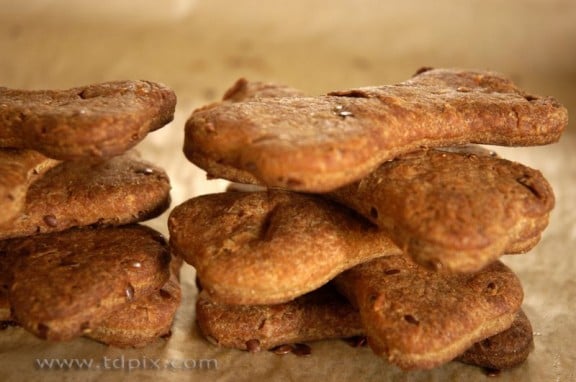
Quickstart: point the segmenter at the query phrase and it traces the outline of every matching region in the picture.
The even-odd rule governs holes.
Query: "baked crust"
[[[360,335],[364,333],[358,312],[329,284],[288,302],[270,305],[240,305],[222,304],[215,301],[204,291],[200,291],[196,304],[196,323],[203,334],[210,342],[223,347],[254,351],[253,342],[258,344],[257,350],[271,349],[280,345],[335,338],[342,338]]]
[[[38,337],[51,340],[68,340],[84,333],[99,324],[113,312],[134,299],[157,290],[168,280],[170,257],[166,242],[161,234],[147,227],[136,225],[128,225],[120,227],[74,229],[63,232],[0,241],[0,254],[8,264],[9,298],[14,320]]]
[[[523,295],[522,287],[516,275],[501,262],[495,262],[474,274],[448,273],[429,271],[412,262],[406,255],[379,258],[359,265],[343,273],[334,279],[335,285],[359,311],[369,344],[376,354],[405,370],[434,368],[457,357],[477,342],[510,328],[521,306]]]
[[[116,81],[96,84],[64,90],[19,90],[0,87],[0,147],[33,149],[51,158],[66,160],[85,158],[106,158],[121,154],[141,141],[149,132],[157,129],[172,121],[176,102],[176,97],[173,91],[164,85],[147,81]]]
[[[47,171],[58,164],[59,161],[48,158],[37,152],[30,150],[8,149],[0,149],[0,210],[3,212],[0,215],[0,226],[8,224],[17,216],[22,212],[25,204],[26,194],[31,184],[42,176]]]
[[[349,209],[320,197],[276,190],[258,192],[230,192],[200,196],[189,200],[173,209],[168,220],[171,247],[173,252],[195,267],[201,283],[214,300],[230,304],[268,304],[285,302],[321,286],[344,270],[362,262],[381,256],[402,253],[388,237],[372,224]]]
[[[521,164],[500,158],[475,148],[452,148],[447,150],[430,149],[410,153],[383,164],[373,172],[361,180],[331,192],[329,196],[362,214],[388,233],[393,241],[421,265],[463,272],[476,272],[506,253],[524,253],[536,245],[543,230],[547,227],[549,216],[555,201],[551,186],[540,172]]]
[[[28,189],[25,205],[22,212],[9,224],[0,225],[0,239],[27,236],[43,233],[62,231],[73,227],[93,225],[119,225],[143,221],[159,215],[170,206],[170,185],[168,176],[161,168],[139,158],[133,153],[127,153],[102,162],[84,161],[64,161],[46,173]]]
[[[567,109],[552,98],[527,94],[508,79],[496,72],[449,69],[435,69],[420,72],[412,78],[399,84],[332,92],[325,96],[309,97],[285,94],[262,97],[233,98],[236,102],[225,101],[195,110],[186,123],[184,153],[188,159],[208,172],[209,177],[219,177],[242,183],[251,183],[311,192],[326,192],[362,178],[388,160],[423,147],[437,147],[471,143],[517,146],[541,145],[556,142],[567,125]]]
[[[108,345],[122,348],[133,347],[137,348],[146,346],[162,337],[170,334],[174,317],[181,301],[181,292],[179,283],[175,276],[172,276],[161,289],[139,298],[119,309],[98,325],[85,334],[85,336]]]

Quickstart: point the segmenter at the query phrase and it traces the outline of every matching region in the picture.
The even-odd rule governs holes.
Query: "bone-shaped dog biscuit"
[[[360,312],[361,320],[370,345],[374,352],[403,369],[427,369],[435,367],[455,358],[475,343],[505,330],[510,327],[522,303],[523,291],[519,280],[511,270],[500,262],[496,262],[473,274],[448,273],[429,271],[412,262],[406,255],[379,258],[359,265],[343,273],[333,280],[336,286]]]
[[[0,147],[33,149],[51,158],[66,160],[88,157],[97,158],[119,155],[138,143],[151,131],[158,129],[172,120],[176,102],[176,96],[172,90],[163,85],[147,81],[116,81],[85,86],[64,90],[17,90],[0,87]]]
[[[245,350],[257,349],[262,350],[285,344],[298,343],[317,340],[358,336],[364,333],[358,313],[345,298],[336,292],[332,286],[326,285],[320,288],[288,302],[270,305],[233,305],[219,303],[211,299],[204,289],[200,292],[196,304],[196,322],[203,335],[210,341],[220,346]]]
[[[128,302],[113,312],[96,326],[84,329],[82,335],[105,344],[123,348],[128,347],[142,347],[162,337],[170,336],[173,319],[181,301],[181,293],[178,276],[181,263],[181,259],[173,258],[170,264],[171,275],[168,281],[159,289]],[[1,255],[0,260],[0,325],[18,325],[11,313],[10,302],[8,292],[11,284],[10,275],[16,260],[15,256]],[[46,300],[45,304],[58,303],[56,299],[53,303]],[[54,296],[58,300],[58,296]]]
[[[424,150],[407,154],[387,162],[363,179],[335,190],[330,196],[355,210],[387,231],[394,242],[420,264],[468,272],[476,271],[495,260],[503,254],[526,252],[539,241],[541,233],[547,226],[549,214],[554,205],[554,195],[551,187],[541,173],[524,165],[506,160],[478,149],[461,148],[446,150]]]
[[[6,262],[8,271],[7,280],[9,287],[8,294],[14,320],[36,336],[51,340],[67,340],[83,334],[99,324],[117,309],[139,297],[157,291],[168,280],[170,256],[165,240],[158,232],[144,226],[128,225],[120,227],[74,229],[63,232],[0,241],[0,256],[10,258],[1,260]]]
[[[221,304],[211,300],[205,292],[200,292],[196,304],[196,322],[200,330],[207,340],[219,346],[251,351],[283,349],[283,345],[319,340],[355,337],[366,335],[358,311],[329,284],[287,303],[271,305],[233,305]],[[455,360],[469,364],[498,370],[512,368],[524,362],[533,348],[533,337],[531,323],[521,309],[516,315],[510,328],[476,343],[459,356]]]
[[[72,227],[92,225],[121,225],[146,220],[162,213],[170,204],[170,185],[168,177],[162,169],[146,161],[139,159],[136,154],[131,152],[100,162],[95,162],[83,160],[62,162],[29,187],[23,211],[9,224],[0,225],[0,239],[25,236],[34,234],[61,231]]]
[[[438,69],[421,72],[411,79],[396,85],[369,87],[330,93],[326,96],[306,97],[292,95],[259,97],[250,96],[238,102],[225,101],[196,110],[186,123],[184,151],[188,159],[206,170],[211,177],[221,177],[242,183],[254,183],[303,191],[326,192],[362,178],[387,160],[422,147],[433,147],[475,143],[515,146],[542,145],[557,141],[567,124],[567,110],[554,99],[527,94],[503,76],[493,72]]]
[[[173,209],[169,218],[170,243],[173,251],[196,268],[197,274],[205,290],[217,301],[232,304],[268,304],[285,302],[319,287],[344,270],[369,259],[401,252],[384,233],[349,209],[318,197],[276,190],[259,192],[230,192],[200,196],[189,200]]]

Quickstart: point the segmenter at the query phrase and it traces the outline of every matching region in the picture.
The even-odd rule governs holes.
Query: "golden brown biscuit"
[[[73,227],[91,225],[121,225],[146,220],[157,216],[167,209],[170,203],[170,185],[168,177],[162,169],[148,162],[141,160],[131,153],[112,158],[103,162],[81,161],[70,161],[64,162],[49,171],[29,188],[24,211],[10,224],[0,225],[0,239],[25,236],[36,234],[60,231]]]
[[[31,184],[42,176],[42,174],[59,163],[57,160],[48,158],[37,152],[30,150],[6,149],[0,149],[0,211],[0,226],[10,223],[22,210],[24,207],[27,190]]]
[[[524,362],[534,347],[532,326],[524,311],[520,310],[517,314],[512,326],[508,329],[494,336],[488,338],[476,343],[463,354],[457,357],[458,361],[469,364],[497,370],[512,368],[517,366]]]
[[[163,287],[147,295],[143,295],[136,299],[127,303],[115,311],[98,325],[85,331],[85,336],[109,345],[119,347],[142,347],[154,341],[160,337],[169,336],[173,320],[181,300],[181,293],[178,275],[182,261],[177,258],[172,258],[170,265],[171,276]],[[18,326],[11,314],[8,292],[11,282],[8,278],[14,263],[15,257],[2,255],[0,259],[0,326],[7,323]]]
[[[361,335],[364,333],[358,312],[330,285],[326,285],[318,289],[285,303],[270,305],[236,305],[222,304],[212,300],[205,291],[200,292],[196,304],[196,322],[200,330],[209,341],[220,346],[252,351],[270,349],[279,345],[334,338],[343,338]]]
[[[159,233],[147,227],[134,225],[120,227],[75,229],[62,232],[0,241],[0,255],[8,256],[10,287],[8,293],[14,320],[38,337],[53,340],[67,340],[82,334],[98,325],[112,313],[130,301],[159,289],[168,280],[170,256],[165,240]]]
[[[275,190],[249,193],[230,192],[200,196],[189,200],[173,209],[168,220],[171,247],[173,251],[194,267],[203,286],[214,300],[229,304],[268,304],[285,302],[319,287],[344,270],[364,261],[377,257],[401,253],[391,240],[373,225],[350,210],[319,197]]]
[[[528,251],[539,241],[541,233],[547,226],[550,212],[554,205],[554,196],[552,188],[540,172],[523,165],[474,150],[474,152],[430,149],[410,153],[385,163],[362,180],[340,188],[330,193],[331,197],[355,210],[389,233],[391,239],[417,262],[424,265],[456,271],[469,272],[476,271],[497,259],[504,253],[519,253]]]
[[[176,277],[172,276],[162,288],[139,298],[119,309],[98,325],[85,334],[85,336],[109,345],[122,348],[131,347],[143,347],[163,336],[169,336],[175,314],[181,302],[181,292],[179,283]]]
[[[234,305],[220,304],[210,299],[206,293],[200,292],[196,305],[196,322],[201,332],[211,343],[224,347],[251,351],[276,350],[282,345],[318,340],[356,337],[365,335],[358,312],[329,284],[289,302],[275,305]],[[476,343],[455,360],[472,365],[500,370],[515,367],[525,361],[533,347],[533,336],[530,321],[521,309],[517,314],[511,327],[501,332]]]
[[[79,87],[66,90],[17,90],[0,87],[0,147],[33,149],[51,158],[66,160],[89,157],[98,158],[119,155],[140,142],[148,133],[163,126],[172,120],[176,102],[176,96],[172,90],[163,85],[147,81],[116,81]]]
[[[223,102],[195,110],[186,124],[184,151],[189,160],[206,170],[211,177],[221,177],[241,183],[260,183],[268,186],[315,192],[326,192],[362,178],[387,160],[422,147],[434,147],[470,143],[480,143],[513,146],[543,145],[557,141],[567,124],[567,110],[554,99],[527,94],[502,75],[493,72],[438,69],[421,72],[411,79],[399,84],[334,92],[318,97],[285,96],[253,98],[238,102]]]
[[[177,279],[173,277],[159,290],[143,296],[132,302],[127,303],[114,312],[95,327],[85,331],[85,336],[108,345],[122,348],[131,347],[143,347],[162,337],[169,336],[174,317],[181,300],[181,292]],[[10,305],[7,291],[0,290],[0,325],[18,325],[13,319],[10,312]]]
[[[376,354],[405,370],[434,368],[453,359],[477,342],[508,329],[511,325],[522,303],[523,293],[520,282],[513,272],[500,262],[495,262],[474,274],[451,274],[429,271],[412,262],[406,255],[379,258],[359,265],[336,277],[334,282],[337,287],[359,311],[369,344]]]

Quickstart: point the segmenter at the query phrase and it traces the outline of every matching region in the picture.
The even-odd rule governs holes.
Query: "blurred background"
[[[145,79],[164,83],[176,91],[178,103],[174,122],[149,136],[138,146],[144,157],[165,167],[172,181],[173,206],[197,194],[223,190],[225,181],[205,181],[204,173],[186,161],[182,153],[183,125],[194,108],[219,99],[227,88],[239,77],[287,84],[313,95],[346,88],[399,82],[408,78],[421,66],[490,69],[506,74],[531,93],[554,96],[576,116],[576,0],[470,0],[466,1],[424,0],[385,1],[381,0],[242,0],[109,0],[87,1],[65,0],[0,0],[0,86],[27,89],[67,88],[91,83],[124,79]],[[573,377],[576,354],[571,339],[576,328],[573,314],[565,308],[576,305],[575,263],[567,254],[576,251],[576,209],[570,202],[576,199],[576,168],[572,153],[576,141],[573,122],[559,145],[540,148],[496,149],[501,154],[542,170],[554,186],[558,201],[551,225],[536,253],[510,260],[526,285],[526,308],[540,334],[536,341],[540,351],[533,358],[531,368],[518,372],[520,380],[569,380]],[[149,223],[166,234],[166,215]],[[361,370],[381,377],[383,372],[365,363]],[[341,377],[359,368],[343,361]],[[531,377],[543,367],[549,370],[535,379]],[[245,361],[236,361],[248,374]],[[555,305],[548,309],[548,303],[553,300]]]
[[[175,189],[175,201],[180,201],[191,193],[207,192],[221,188],[221,183],[195,181],[199,174],[184,164],[183,159],[173,148],[180,148],[183,124],[194,108],[220,98],[225,90],[239,77],[284,83],[314,94],[351,87],[392,83],[406,79],[422,66],[489,69],[503,72],[531,93],[554,96],[572,110],[576,110],[576,2],[572,0],[521,0],[517,1],[483,0],[456,1],[309,0],[296,1],[222,0],[112,0],[86,1],[64,0],[0,0],[0,86],[29,89],[70,87],[96,82],[123,79],[145,79],[164,83],[173,88],[178,96],[178,110],[173,124],[149,137],[140,148],[152,152],[153,160],[159,151],[169,151],[173,157],[161,159],[169,171],[177,171],[188,185],[186,190]]]

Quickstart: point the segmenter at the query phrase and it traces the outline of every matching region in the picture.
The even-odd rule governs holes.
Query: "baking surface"
[[[203,172],[187,162],[182,153],[183,125],[194,108],[215,100],[239,77],[285,83],[313,94],[359,86],[392,83],[409,78],[420,66],[482,68],[502,71],[531,93],[556,96],[576,116],[576,3],[569,0],[528,0],[522,3],[485,0],[463,2],[414,0],[393,5],[378,0],[258,1],[192,0],[100,1],[92,8],[83,7],[73,0],[31,0],[26,2],[0,1],[0,86],[29,89],[60,88],[118,79],[145,79],[164,83],[176,90],[178,101],[174,122],[147,137],[138,147],[144,157],[165,168],[171,178],[173,206],[195,195],[224,190],[225,181],[207,181]],[[254,354],[217,348],[201,338],[194,324],[194,270],[187,265],[182,272],[184,300],[177,316],[171,338],[142,349],[125,350],[107,347],[83,338],[65,343],[46,343],[15,327],[0,331],[0,381],[118,380],[255,381],[325,380],[329,381],[388,380],[405,381],[452,380],[485,381],[484,372],[455,362],[433,371],[404,373],[374,356],[368,348],[353,348],[342,341],[311,342],[311,357],[281,356],[268,352]],[[576,161],[574,157],[576,138],[573,122],[558,144],[542,147],[516,148],[494,148],[500,155],[541,170],[555,189],[556,207],[540,244],[528,254],[503,258],[519,276],[525,288],[524,308],[534,327],[535,350],[523,366],[500,374],[499,381],[576,381],[576,312]],[[67,371],[37,366],[40,359],[75,359],[93,364]],[[167,235],[166,214],[148,223]]]

